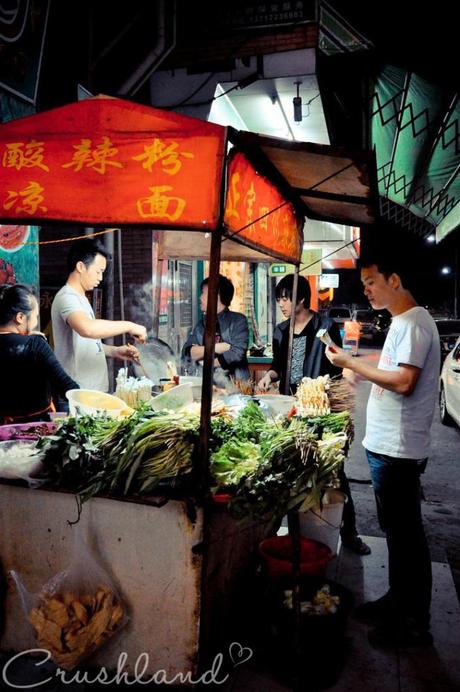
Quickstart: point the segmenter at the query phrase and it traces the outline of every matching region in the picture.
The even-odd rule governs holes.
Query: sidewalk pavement
[[[367,639],[368,627],[350,616],[347,627],[348,654],[338,682],[328,689],[333,692],[452,692],[460,690],[460,608],[448,564],[434,562],[433,569],[432,632],[435,644],[431,647],[385,650],[372,648]],[[362,536],[372,549],[371,556],[360,557],[344,549],[340,550],[338,556],[330,563],[327,576],[348,588],[354,595],[356,604],[380,597],[387,589],[387,552],[385,538]],[[255,661],[236,669],[229,683],[222,688],[223,692],[288,692],[289,688],[277,680],[266,670],[260,669]]]

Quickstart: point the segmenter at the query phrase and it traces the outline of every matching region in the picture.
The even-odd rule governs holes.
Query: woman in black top
[[[291,312],[294,306],[295,314],[294,339],[291,363],[289,390],[294,394],[303,377],[316,378],[321,375],[341,376],[342,370],[327,363],[325,352],[325,346],[316,336],[318,329],[325,328],[337,345],[342,346],[339,325],[329,318],[322,317],[310,309],[311,290],[306,277],[298,276],[297,305],[292,305],[293,287],[293,275],[288,275],[279,282],[276,288],[276,299],[286,320],[275,327],[273,338],[273,360],[271,368],[258,384],[261,390],[266,391],[274,381],[280,380],[280,391],[284,394],[285,388],[288,359],[289,328]],[[348,498],[344,506],[343,521],[340,533],[343,545],[359,555],[368,555],[372,551],[357,534],[355,511],[348,480],[342,467],[338,473],[340,488]]]
[[[52,409],[51,392],[63,395],[70,389],[78,388],[78,384],[70,378],[62,368],[44,337],[32,331],[37,327],[39,310],[37,300],[30,289],[22,285],[2,285],[0,291],[0,423],[19,423],[44,420],[50,420],[49,413]]]
[[[298,282],[297,301],[295,308],[295,316],[294,335],[290,374],[289,393],[294,395],[303,377],[317,378],[318,376],[328,374],[332,377],[341,376],[343,370],[332,365],[328,360],[325,354],[325,346],[316,336],[318,330],[323,328],[327,330],[332,339],[338,346],[342,346],[342,342],[339,325],[331,318],[321,316],[310,309],[311,293],[309,283],[305,277],[299,276]],[[293,276],[289,275],[281,280],[276,288],[276,299],[286,320],[276,326],[273,336],[273,360],[270,369],[257,385],[262,391],[266,391],[273,382],[279,381],[279,392],[285,394],[286,375],[288,360],[289,329],[292,306]]]

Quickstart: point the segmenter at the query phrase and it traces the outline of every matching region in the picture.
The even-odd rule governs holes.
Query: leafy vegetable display
[[[125,495],[129,492],[146,493],[153,489],[160,480],[175,478],[191,471],[194,447],[198,439],[199,420],[197,416],[182,414],[157,414],[144,405],[128,417],[118,420],[102,416],[80,416],[63,421],[57,432],[41,442],[45,453],[43,461],[49,485],[70,489],[78,493],[82,502],[97,494]]]
[[[280,517],[293,507],[301,506],[303,510],[318,503],[325,485],[334,485],[337,472],[353,437],[352,421],[348,412],[332,413],[311,418],[298,416],[276,420],[266,419],[260,407],[250,400],[235,419],[222,414],[211,419],[210,464],[214,492],[224,489],[234,495],[228,507],[236,519],[257,519],[269,514]],[[121,495],[150,493],[161,480],[175,482],[192,471],[198,450],[199,420],[198,414],[186,411],[156,412],[144,403],[133,414],[122,419],[115,419],[103,416],[80,416],[63,420],[55,433],[40,441],[44,454],[43,461],[48,484],[76,492],[82,502],[96,495]]]
[[[258,406],[250,401],[234,421],[220,422],[216,420],[212,425],[214,439],[220,436],[223,444],[211,455],[211,471],[218,489],[232,490],[233,497],[228,508],[236,519],[256,519],[271,513],[278,517],[284,515],[288,509],[298,506],[305,510],[319,502],[324,487],[335,483],[337,471],[345,458],[346,449],[353,438],[353,426],[349,412],[332,413],[312,418],[296,416],[278,423],[266,420]]]

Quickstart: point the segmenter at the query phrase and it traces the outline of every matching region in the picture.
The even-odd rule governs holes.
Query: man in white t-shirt
[[[430,445],[430,430],[438,394],[440,359],[439,337],[434,321],[426,310],[418,306],[408,287],[404,269],[398,264],[398,253],[393,250],[393,255],[376,257],[361,261],[361,279],[366,297],[374,309],[387,309],[393,318],[377,367],[361,359],[356,359],[337,347],[327,349],[326,354],[333,364],[347,369],[373,383],[367,407],[366,433],[363,442],[368,459],[376,500],[379,523],[387,538],[389,565],[389,591],[377,601],[365,603],[357,608],[357,616],[378,626],[368,634],[372,644],[383,646],[431,645],[432,641],[430,630],[431,574],[431,559],[422,521],[420,475],[425,467]]]
[[[62,366],[82,388],[107,391],[109,386],[106,356],[113,357],[123,360],[134,360],[138,358],[138,351],[133,345],[116,346],[103,344],[101,340],[123,334],[129,334],[142,343],[146,337],[146,327],[129,321],[118,321],[95,319],[93,310],[86,296],[86,292],[94,289],[102,280],[109,256],[102,245],[92,238],[75,241],[70,250],[68,258],[69,275],[66,283],[56,295],[53,301],[51,313],[55,353]]]

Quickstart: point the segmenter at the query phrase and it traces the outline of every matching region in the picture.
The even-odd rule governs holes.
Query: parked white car
[[[446,357],[443,364],[440,380],[440,395],[439,399],[441,422],[446,425],[451,425],[455,423],[460,426],[460,338],[459,336],[452,351]]]

